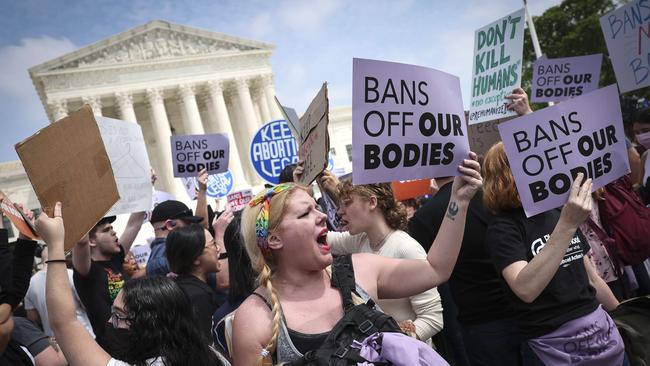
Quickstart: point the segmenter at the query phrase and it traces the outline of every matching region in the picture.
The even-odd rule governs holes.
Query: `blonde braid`
[[[279,298],[277,291],[272,284],[271,277],[272,273],[270,267],[267,265],[262,256],[260,256],[262,270],[259,272],[258,281],[261,286],[265,287],[270,295],[270,297],[272,308],[272,335],[270,340],[264,349],[270,354],[273,354],[276,348],[282,320],[282,313]],[[259,365],[263,365],[266,357],[260,357]]]

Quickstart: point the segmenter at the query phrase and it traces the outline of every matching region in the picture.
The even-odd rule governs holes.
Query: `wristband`
[[[64,259],[54,259],[50,260],[46,260],[44,263],[48,264],[51,263],[66,263],[68,262]]]

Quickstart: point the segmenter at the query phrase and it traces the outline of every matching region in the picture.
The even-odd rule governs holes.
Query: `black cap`
[[[179,219],[189,223],[198,223],[202,221],[203,217],[194,216],[192,210],[183,203],[175,200],[170,200],[159,203],[154,209],[151,216],[150,222],[153,223],[164,221],[166,220]]]
[[[106,216],[99,220],[95,225],[96,226],[98,226],[104,224],[112,223],[116,220],[116,216]]]

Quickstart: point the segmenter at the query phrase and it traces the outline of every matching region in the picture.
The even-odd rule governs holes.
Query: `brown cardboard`
[[[310,104],[307,110],[300,119],[300,137],[299,158],[304,161],[304,171],[300,180],[301,184],[309,184],[326,168],[328,163],[329,143],[328,127],[329,121],[329,104],[327,94],[327,83],[324,83],[319,92]]]
[[[484,155],[490,147],[501,140],[498,130],[498,124],[499,124],[517,117],[515,116],[485,122],[468,125],[468,137],[471,151],[472,151],[479,155]]]
[[[111,166],[96,122],[91,109],[88,105],[84,105],[81,109],[58,121],[40,130],[30,137],[19,143],[15,147],[29,179],[43,209],[48,215],[52,216],[55,203],[61,200],[65,231],[65,249],[69,250],[100,220],[119,199],[119,195]]]

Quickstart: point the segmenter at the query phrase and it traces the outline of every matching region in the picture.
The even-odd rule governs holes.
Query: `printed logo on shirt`
[[[560,264],[563,267],[567,267],[570,263],[583,257],[583,252],[581,246],[581,241],[579,236],[575,235],[572,239],[570,244],[563,259]],[[534,257],[539,253],[549,240],[550,236],[548,233],[541,238],[534,240],[531,244],[531,252]]]
[[[114,300],[117,295],[124,285],[124,281],[121,273],[115,273],[109,268],[104,268],[107,274],[107,279],[108,289],[109,295],[111,300]]]

